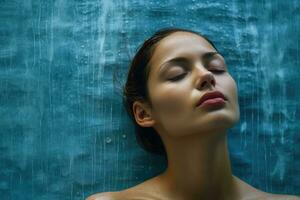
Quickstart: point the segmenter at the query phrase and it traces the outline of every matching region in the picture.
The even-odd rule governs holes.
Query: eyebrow
[[[172,65],[169,64],[183,63],[187,63],[188,61],[189,60],[185,57],[176,57],[171,59],[170,59],[163,63],[160,67],[159,72],[163,72],[167,70],[168,68],[172,66]],[[218,52],[207,52],[205,53],[200,57],[204,60],[206,60],[212,57],[217,54],[222,55]]]

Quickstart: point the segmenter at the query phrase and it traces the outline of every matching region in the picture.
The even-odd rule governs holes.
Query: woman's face
[[[147,86],[152,104],[151,116],[155,121],[154,128],[161,134],[168,134],[175,137],[190,134],[207,134],[214,132],[225,131],[236,123],[239,119],[240,114],[239,109],[236,83],[230,75],[224,59],[220,54],[211,53],[216,51],[210,43],[200,36],[187,32],[175,32],[165,38],[159,42],[149,63],[150,69],[149,77]],[[223,106],[207,106],[202,107],[196,106],[202,96],[206,93],[218,90],[228,99]]]

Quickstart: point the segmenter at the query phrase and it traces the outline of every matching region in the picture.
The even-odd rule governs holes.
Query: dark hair
[[[188,32],[196,34],[204,38],[217,50],[213,44],[208,38],[201,34],[197,32],[191,30],[179,28],[164,28],[157,31],[140,46],[137,52],[131,62],[126,82],[123,88],[123,103],[125,107],[127,112],[134,123],[135,127],[135,132],[137,140],[140,146],[147,151],[152,153],[161,155],[166,156],[166,152],[162,141],[159,135],[154,128],[150,127],[142,127],[137,124],[135,120],[134,114],[132,109],[134,101],[146,102],[152,107],[147,87],[147,83],[149,75],[150,67],[148,64],[154,52],[156,47],[161,40],[166,37],[175,32]]]

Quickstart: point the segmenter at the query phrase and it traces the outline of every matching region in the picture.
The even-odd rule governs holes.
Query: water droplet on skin
[[[106,141],[105,139],[106,143],[111,143],[112,139],[110,137],[106,137]]]

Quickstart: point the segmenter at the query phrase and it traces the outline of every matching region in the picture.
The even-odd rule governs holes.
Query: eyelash
[[[217,74],[220,74],[226,72],[223,70],[211,70]]]
[[[184,73],[171,79],[168,80],[172,81],[177,81],[182,79],[182,77],[183,77],[188,73]],[[213,72],[217,74],[220,74],[226,72],[223,70],[210,70]]]
[[[171,79],[168,80],[172,81],[176,81],[181,79],[181,77],[183,77],[188,73],[184,73]]]

